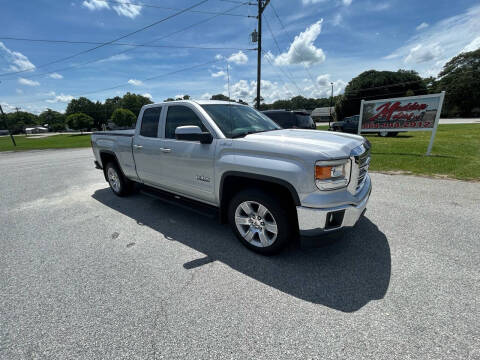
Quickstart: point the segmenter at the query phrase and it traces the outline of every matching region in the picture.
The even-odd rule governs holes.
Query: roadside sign
[[[366,101],[362,100],[361,105],[358,129],[358,134],[365,132],[381,132],[418,131],[433,131],[426,155],[430,155],[431,150],[438,125],[444,98],[446,92],[441,92],[443,93],[417,96]]]

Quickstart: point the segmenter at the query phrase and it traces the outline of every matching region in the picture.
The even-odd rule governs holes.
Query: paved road
[[[304,242],[275,257],[263,257],[247,251],[235,240],[227,226],[218,225],[216,221],[142,195],[121,199],[112,195],[99,172],[93,168],[91,150],[81,149],[0,154],[0,359],[11,359],[375,359],[480,359],[479,258],[480,184],[399,176],[373,174],[374,189],[367,215],[354,230],[343,233],[334,244],[320,246],[311,242]]]

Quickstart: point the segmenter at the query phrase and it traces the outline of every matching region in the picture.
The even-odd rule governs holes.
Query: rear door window
[[[158,128],[161,110],[161,107],[152,107],[144,110],[142,118],[141,126],[140,131],[140,135],[146,137],[157,137],[158,132]]]

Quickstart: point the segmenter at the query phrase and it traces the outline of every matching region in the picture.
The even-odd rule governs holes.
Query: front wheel
[[[131,193],[132,186],[132,182],[124,177],[117,164],[111,162],[106,165],[105,170],[106,177],[112,191],[118,196],[125,196]]]
[[[228,211],[229,221],[233,231],[237,237],[245,246],[254,251],[266,255],[268,255],[276,253],[283,249],[290,239],[292,235],[292,223],[285,206],[272,195],[256,189],[241,191],[231,200]]]

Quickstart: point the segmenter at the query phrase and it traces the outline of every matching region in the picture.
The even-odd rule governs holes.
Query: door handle
[[[133,147],[136,149],[141,149],[144,147],[140,145],[135,145],[134,143]]]
[[[160,148],[160,150],[164,153],[170,153],[171,151],[171,149],[169,148]]]

